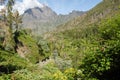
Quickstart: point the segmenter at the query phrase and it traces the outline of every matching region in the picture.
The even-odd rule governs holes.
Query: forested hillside
[[[84,79],[82,80],[92,80],[96,79],[101,80],[117,80],[119,77],[119,62],[119,46],[119,26],[120,14],[119,16],[120,10],[120,1],[118,0],[117,1],[113,0],[109,1],[110,0],[105,0],[92,9],[82,16],[80,16],[80,17],[70,21],[68,23],[58,26],[58,29],[53,32],[49,33],[46,33],[45,38],[49,40],[49,41],[58,51],[60,56],[65,59],[70,59],[72,60],[72,64],[74,68],[82,71],[84,76]]]
[[[37,35],[37,37],[31,34],[31,30],[27,29],[22,29],[21,27],[22,22],[22,18],[19,14],[18,11],[11,11],[13,10],[14,0],[8,0],[6,7],[6,9],[1,10],[0,19],[0,80],[119,80],[120,76],[119,77],[120,71],[120,13],[120,0],[103,0],[102,2],[92,9],[88,11],[83,15],[77,18],[57,27],[57,30],[44,34],[42,37]]]

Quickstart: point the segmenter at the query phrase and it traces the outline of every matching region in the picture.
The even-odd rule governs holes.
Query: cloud
[[[38,0],[23,0],[22,2],[18,1],[16,1],[15,5],[13,7],[14,10],[18,10],[20,14],[23,14],[25,10],[30,9],[28,8],[40,7],[40,8],[44,6],[45,5],[41,4]],[[5,6],[6,5],[2,5],[1,7],[0,5],[0,10],[4,8]]]
[[[1,7],[0,5],[0,10],[4,8],[5,6],[3,4]]]
[[[30,8],[39,7],[43,7],[43,3],[42,5],[38,0],[23,0],[22,2],[18,1],[15,3],[14,8],[14,9],[19,11],[20,14],[23,14],[25,10],[29,9]]]

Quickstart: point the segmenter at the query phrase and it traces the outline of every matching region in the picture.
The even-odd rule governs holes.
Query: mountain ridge
[[[74,20],[71,20],[64,24],[58,26],[58,28],[57,26],[58,30],[56,28],[56,33],[58,31],[63,31],[75,28],[75,27],[78,28],[87,26],[97,22],[99,23],[100,20],[104,18],[106,18],[111,16],[111,17],[115,15],[116,13],[116,11],[117,13],[119,9],[118,5],[119,7],[119,1],[118,4],[117,2],[115,3],[114,4],[114,0],[108,1],[109,0],[105,0],[103,1],[97,5],[95,5],[97,6],[88,11],[84,14],[83,15],[73,19]],[[116,3],[117,3],[117,4],[116,6]]]
[[[0,80],[54,80],[118,80],[120,77],[120,43],[120,0],[107,0],[103,0],[106,2],[103,2],[98,5],[91,10],[85,13],[81,16],[74,19],[64,24],[59,26],[53,31],[47,34],[52,35],[44,39],[44,37],[38,36],[31,35],[31,31],[19,29],[14,32],[13,32],[9,30],[13,30],[8,28],[12,27],[5,23],[10,23],[9,21],[1,19],[0,22],[0,76]],[[29,14],[36,20],[36,15],[33,14],[34,10],[30,10]],[[36,10],[42,13],[42,11],[41,10],[37,8]],[[62,16],[61,21],[65,16],[63,15],[59,15]],[[116,3],[111,1],[117,1]],[[3,42],[5,42],[5,45],[3,45]],[[14,18],[10,18],[11,20],[15,18],[13,17]],[[7,17],[5,18],[10,19]],[[29,24],[30,26],[30,23],[26,23]],[[14,25],[11,26],[14,27]]]
[[[34,30],[38,30],[33,32],[33,33],[36,32],[39,34],[47,32],[52,30],[56,28],[55,27],[68,21],[85,13],[82,11],[74,11],[67,15],[59,15],[52,10],[52,9],[47,6],[42,7],[44,8],[34,7],[36,8],[31,8],[25,11],[25,13],[23,15],[23,24],[24,28],[30,28]]]

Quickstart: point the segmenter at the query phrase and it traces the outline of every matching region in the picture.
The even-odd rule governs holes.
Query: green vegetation
[[[39,61],[39,57],[41,56],[39,55],[39,50],[38,50],[39,48],[38,47],[36,41],[29,34],[27,34],[27,32],[24,30],[23,31],[21,30],[20,32],[18,32],[18,36],[17,35],[18,43],[17,43],[17,50],[18,50],[18,52],[20,52],[21,54],[25,55],[25,56],[30,62],[35,63]],[[21,48],[25,48],[21,50]],[[22,52],[21,52],[22,51]]]
[[[55,30],[57,31],[50,34],[52,35],[48,35],[47,39],[49,39],[49,43],[55,47],[51,47],[51,50],[57,49],[60,57],[61,57],[65,60],[72,60],[72,64],[75,69],[80,70],[81,70],[82,77],[80,76],[83,80],[115,80],[119,78],[119,49],[119,36],[120,28],[119,30],[120,22],[120,17],[119,12],[120,12],[119,8],[119,4],[113,1],[113,3],[107,0],[104,2],[102,2],[99,4],[94,8],[86,13],[86,15],[85,15],[67,23],[63,25],[59,26],[59,30]],[[103,6],[107,6],[106,8]],[[94,15],[94,19],[93,21],[93,17]],[[107,10],[112,9],[109,11]],[[76,77],[79,78],[79,76]],[[97,11],[97,15],[96,13]]]
[[[112,3],[107,0],[104,0],[103,2],[99,4],[94,8],[86,13],[88,15],[84,15],[81,17],[79,17],[74,20],[67,23],[63,25],[60,26],[64,29],[61,29],[59,25],[59,30],[54,31],[49,34],[45,34],[45,37],[39,37],[41,36],[36,37],[31,35],[30,30],[26,30],[20,29],[21,19],[21,18],[18,13],[19,12],[12,12],[10,13],[14,15],[10,15],[12,18],[9,18],[8,15],[3,15],[5,18],[0,20],[0,80],[118,80],[120,77],[119,78],[120,68],[120,16],[119,12],[120,12],[119,4],[115,2],[117,0],[110,0],[113,2]],[[99,15],[103,12],[103,15],[99,16],[95,16],[96,12],[98,12],[97,15]],[[109,2],[106,6],[108,7],[104,8],[102,6]],[[112,10],[108,12],[107,9],[112,9]],[[15,27],[9,24],[13,24],[14,23]],[[12,23],[10,19],[14,19],[13,20]],[[95,19],[93,20],[93,15]],[[10,35],[13,37],[8,37]],[[2,24],[3,27],[1,27]],[[4,21],[7,20],[6,22]],[[12,28],[9,27],[11,26]]]
[[[88,50],[87,48],[85,54],[87,54],[83,60],[83,64],[79,67],[81,68],[82,66],[83,70],[83,73],[89,78],[93,78],[91,77],[104,80],[114,80],[118,79],[119,75],[119,66],[120,68],[119,60],[120,56],[119,54],[120,48],[119,44],[120,46],[120,32],[119,34],[120,30],[120,15],[118,15],[114,17],[107,20],[102,21],[101,24],[100,26],[99,24],[99,31],[98,36],[94,39],[95,38],[91,38],[93,39],[93,43],[90,43],[91,46],[90,46]]]

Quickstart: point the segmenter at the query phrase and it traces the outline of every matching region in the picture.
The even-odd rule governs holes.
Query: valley
[[[11,0],[9,1],[7,7],[7,11],[9,10],[7,16],[4,8],[1,12],[0,23],[0,80],[119,80],[120,76],[119,77],[120,71],[120,13],[120,0],[104,0],[88,11],[73,11],[70,13],[65,15],[59,14],[59,15],[47,6],[38,7],[27,9],[21,16],[18,11],[12,12],[12,5],[8,5],[11,3]]]

